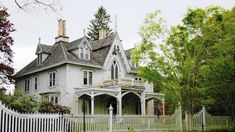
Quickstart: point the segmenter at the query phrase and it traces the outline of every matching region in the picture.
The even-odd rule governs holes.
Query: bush
[[[68,114],[70,113],[70,109],[68,107],[55,104],[51,102],[45,101],[41,102],[37,102],[35,97],[27,96],[24,95],[22,90],[16,90],[14,94],[15,95],[5,95],[1,93],[0,94],[0,99],[2,102],[4,104],[9,108],[21,113],[32,113],[37,111],[41,113],[59,113]]]
[[[38,104],[33,97],[28,96],[24,96],[22,91],[18,90],[16,90],[14,94],[15,95],[8,95],[0,94],[0,99],[4,105],[5,104],[8,107],[15,110],[15,111],[23,113],[31,113],[36,111],[38,106]]]
[[[70,109],[68,107],[59,105],[49,101],[42,101],[40,104],[38,111],[38,112],[43,113],[57,113],[68,114],[70,113]]]

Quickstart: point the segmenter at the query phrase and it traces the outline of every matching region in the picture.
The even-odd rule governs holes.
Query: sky
[[[66,24],[67,36],[69,37],[69,41],[75,40],[83,36],[83,29],[87,30],[87,29],[94,14],[100,6],[104,6],[109,14],[111,15],[111,22],[110,27],[114,29],[115,21],[115,14],[117,17],[117,31],[122,41],[125,50],[126,49],[130,48],[140,41],[140,37],[138,34],[141,25],[143,21],[147,14],[157,10],[161,10],[161,17],[166,20],[166,25],[169,26],[180,24],[188,8],[203,8],[214,5],[229,9],[235,6],[235,0],[62,0],[61,5],[63,6],[63,10],[58,14],[42,9],[35,9],[29,8],[24,11],[18,8],[15,3],[11,0],[4,0],[0,2],[1,4],[8,8],[8,11],[11,15],[9,19],[13,23],[16,30],[12,35],[14,39],[14,44],[13,48],[14,54],[14,61],[13,66],[17,72],[29,63],[36,57],[35,53],[37,45],[39,42],[39,36],[41,39],[41,43],[51,45],[53,45],[55,41],[55,37],[57,36],[58,26],[57,21],[60,17],[66,20]]]

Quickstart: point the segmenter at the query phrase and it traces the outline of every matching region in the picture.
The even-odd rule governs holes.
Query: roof
[[[39,44],[36,52],[37,54],[38,48],[46,53],[50,53],[48,57],[46,59],[41,65],[37,65],[37,58],[36,58],[22,69],[18,72],[16,73],[16,77],[18,77],[26,75],[30,73],[51,67],[57,64],[62,64],[69,63],[76,64],[93,67],[102,67],[105,61],[107,55],[114,40],[115,36],[115,34],[113,34],[101,40],[94,41],[90,41],[90,44],[92,48],[90,59],[91,60],[87,60],[79,59],[77,55],[74,54],[70,51],[76,49],[79,44],[83,39],[85,37],[80,38],[69,43],[62,42],[54,44],[53,46],[41,44]]]
[[[40,50],[42,53],[52,53],[52,51],[53,47],[49,45],[43,44],[38,44],[36,51],[37,54]]]
[[[129,48],[131,49],[125,50],[125,54],[126,54],[128,60],[132,59],[131,58],[131,50],[135,49],[133,48]]]

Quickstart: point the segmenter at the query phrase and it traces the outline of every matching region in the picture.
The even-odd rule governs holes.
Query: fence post
[[[186,127],[186,131],[188,131],[188,115],[186,111],[185,114],[185,121]]]
[[[206,130],[206,113],[205,106],[202,106],[202,131]]]
[[[182,121],[182,107],[180,103],[178,104],[179,114],[179,121],[180,125],[179,123],[180,127],[180,131],[182,132],[183,131],[183,127],[182,124],[183,126]]]
[[[112,132],[112,122],[113,112],[113,108],[111,104],[110,103],[109,112],[110,119],[109,124],[109,132]]]

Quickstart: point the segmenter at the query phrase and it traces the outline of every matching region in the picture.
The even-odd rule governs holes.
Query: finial
[[[39,45],[41,42],[41,37],[39,37]]]
[[[117,32],[117,15],[115,15],[115,32]]]

